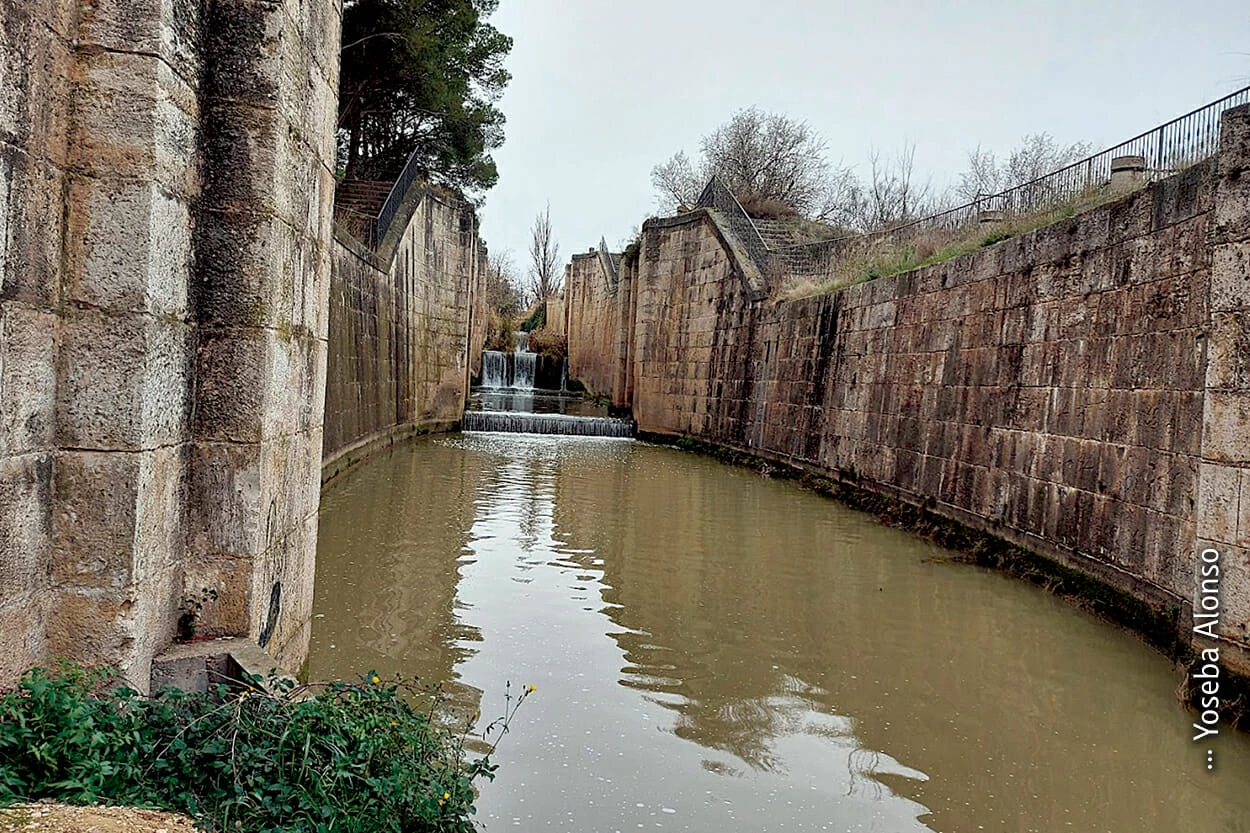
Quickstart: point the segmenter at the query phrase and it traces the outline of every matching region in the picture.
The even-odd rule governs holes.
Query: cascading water
[[[523,390],[530,390],[534,388],[537,354],[526,352],[519,352],[514,354],[514,375],[512,383],[512,388]]]
[[[466,411],[463,418],[463,430],[516,433],[627,438],[634,437],[635,424],[629,420],[604,417],[588,417],[553,414],[501,411]]]
[[[482,358],[482,370],[481,383],[483,387],[492,388],[502,388],[507,387],[507,377],[506,356],[502,351],[483,351]]]
[[[532,390],[534,386],[537,360],[537,355],[528,351],[529,333],[525,332],[516,332],[515,337],[514,370],[512,384],[513,388],[524,390]]]
[[[529,332],[514,333],[514,349],[511,355],[501,351],[489,350],[482,353],[481,389],[475,395],[477,408],[464,412],[462,427],[466,431],[478,431],[632,438],[636,427],[631,420],[597,416],[565,414],[564,409],[569,400],[580,402],[580,396],[568,393],[568,374],[567,359],[561,362],[560,390],[537,389],[535,385],[538,368],[538,355],[529,351]],[[556,400],[561,413],[535,413],[536,400]],[[551,402],[543,402],[539,410],[551,409]],[[548,384],[555,383],[548,375]]]

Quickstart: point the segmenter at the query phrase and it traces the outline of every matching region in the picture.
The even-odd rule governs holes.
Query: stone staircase
[[[344,180],[338,183],[335,194],[335,204],[336,212],[344,210],[366,217],[377,217],[394,184],[386,181]]]

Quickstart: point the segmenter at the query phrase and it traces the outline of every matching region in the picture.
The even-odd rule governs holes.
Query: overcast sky
[[[890,155],[906,141],[916,144],[916,169],[939,187],[954,181],[977,143],[1004,155],[1028,133],[1045,131],[1064,143],[1087,140],[1101,148],[1121,141],[1250,83],[1250,6],[1243,0],[1122,0],[1075,0],[960,2],[885,0],[851,3],[785,0],[751,3],[730,0],[503,0],[491,22],[515,40],[507,65],[514,77],[500,104],[507,118],[505,145],[495,153],[501,177],[481,210],[484,237],[492,252],[510,249],[522,273],[528,265],[528,235],[534,216],[547,202],[563,259],[596,244],[602,234],[613,249],[657,209],[649,170],[682,148],[695,156],[699,138],[727,120],[737,109],[754,105],[807,121],[827,142],[831,161],[854,165],[862,176],[872,146]]]

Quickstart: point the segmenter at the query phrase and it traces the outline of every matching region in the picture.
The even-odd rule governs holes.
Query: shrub
[[[567,356],[567,339],[562,335],[550,329],[543,328],[530,331],[528,346],[531,352],[542,354],[554,359],[561,359]]]
[[[233,695],[222,685],[205,694],[163,689],[150,699],[122,686],[103,693],[116,674],[63,665],[55,671],[28,671],[15,691],[0,694],[0,806],[46,798],[62,802],[155,806],[187,813],[213,829],[316,831],[472,831],[473,781],[480,776],[492,779],[495,768],[487,756],[468,762],[463,752],[469,724],[458,733],[448,728],[441,689],[423,689],[402,677],[384,681],[372,673],[356,684],[332,683],[313,689],[278,683],[277,695],[250,688]],[[501,736],[531,687],[518,697],[508,696],[505,715],[486,729]]]

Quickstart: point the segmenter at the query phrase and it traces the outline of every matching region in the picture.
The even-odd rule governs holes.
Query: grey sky
[[[501,177],[482,210],[484,236],[492,252],[509,249],[524,272],[530,225],[547,201],[563,257],[596,244],[602,234],[613,248],[656,209],[649,169],[681,149],[696,153],[699,138],[729,118],[737,108],[755,105],[806,121],[827,140],[831,160],[854,165],[862,176],[872,145],[890,155],[907,139],[916,145],[916,169],[939,187],[953,182],[977,143],[1004,154],[1027,133],[1046,131],[1062,142],[1089,140],[1101,149],[1250,83],[1250,9],[1243,0],[1099,2],[1068,0],[939,3],[896,0],[844,3],[785,0],[757,3],[704,0],[503,0],[492,21],[516,41],[508,65],[514,77],[501,105],[507,117],[506,143],[496,154]]]

